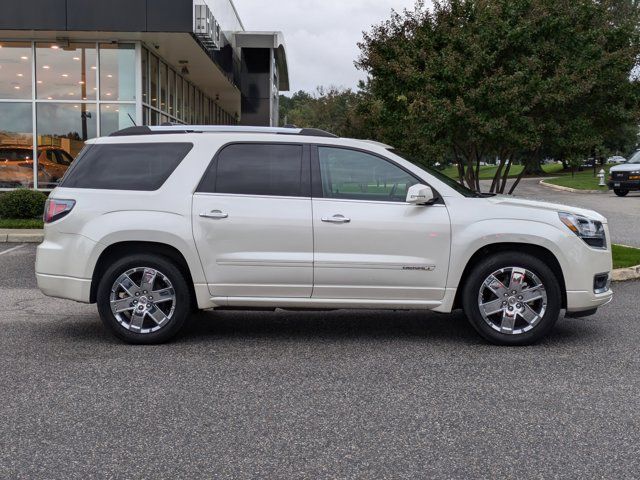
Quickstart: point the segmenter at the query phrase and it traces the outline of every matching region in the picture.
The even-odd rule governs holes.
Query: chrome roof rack
[[[120,136],[131,136],[161,134],[200,133],[257,133],[322,137],[335,138],[339,138],[335,135],[320,129],[306,128],[277,127],[239,126],[201,126],[168,124],[160,126],[139,126],[127,128],[113,133],[109,136],[115,137]]]

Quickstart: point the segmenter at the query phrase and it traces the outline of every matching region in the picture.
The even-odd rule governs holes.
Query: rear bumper
[[[89,303],[90,299],[91,283],[91,279],[84,279],[36,273],[37,284],[39,289],[47,296],[68,299],[84,303]]]

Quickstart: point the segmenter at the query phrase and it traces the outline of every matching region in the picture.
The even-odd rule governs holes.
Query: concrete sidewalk
[[[41,243],[43,240],[44,234],[42,229],[0,229],[0,243]]]

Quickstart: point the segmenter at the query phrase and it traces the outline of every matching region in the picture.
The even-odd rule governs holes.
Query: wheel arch
[[[531,244],[502,242],[504,243],[495,243],[486,245],[480,248],[471,256],[464,269],[457,288],[453,306],[453,310],[462,308],[462,293],[464,289],[465,283],[470,273],[480,261],[492,255],[508,252],[526,253],[535,257],[544,262],[553,272],[556,276],[560,285],[562,297],[562,308],[567,308],[567,290],[564,275],[559,261],[553,252],[542,246]]]
[[[193,278],[188,264],[185,258],[179,250],[172,246],[163,243],[143,241],[124,241],[115,243],[106,248],[100,255],[95,266],[92,277],[90,293],[90,303],[96,303],[98,286],[100,280],[110,264],[116,259],[135,254],[154,254],[165,257],[174,263],[185,277],[195,306],[196,306],[196,295]]]

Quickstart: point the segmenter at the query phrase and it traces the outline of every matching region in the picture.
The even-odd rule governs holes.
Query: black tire
[[[135,344],[160,344],[168,341],[177,335],[185,324],[192,312],[192,294],[185,277],[171,259],[159,255],[147,254],[137,254],[121,258],[108,267],[99,284],[97,292],[97,305],[100,316],[104,324],[118,338],[128,343]],[[165,279],[169,280],[173,289],[174,301],[158,304],[152,307],[155,313],[157,307],[168,311],[172,305],[174,310],[163,313],[167,320],[160,326],[152,322],[151,315],[145,315],[143,319],[145,325],[151,325],[147,330],[158,327],[158,330],[145,333],[140,333],[145,330],[133,331],[133,321],[126,325],[128,313],[120,316],[126,323],[121,323],[111,309],[111,300],[112,288],[117,280],[125,273],[140,268],[153,269],[162,274],[158,278],[162,285]],[[147,300],[145,294],[145,306],[153,301]],[[135,277],[131,278],[138,287]],[[138,303],[137,297],[134,301]]]
[[[614,193],[618,196],[620,197],[624,197],[628,195],[629,191],[630,190],[614,189]]]
[[[490,256],[475,266],[468,276],[462,291],[462,302],[465,313],[471,324],[485,340],[497,345],[512,346],[523,346],[535,343],[549,334],[558,319],[562,304],[562,294],[559,280],[549,266],[537,257],[528,254],[515,252],[505,252]],[[479,296],[484,283],[493,273],[511,267],[516,267],[525,269],[534,274],[542,283],[546,292],[546,310],[533,327],[524,322],[524,328],[532,328],[521,333],[504,333],[491,326],[489,322],[496,318],[491,316],[486,321],[480,310],[480,304]],[[517,322],[523,323],[525,318],[516,316]],[[497,313],[499,319],[502,314]],[[512,332],[517,330],[514,326]]]

